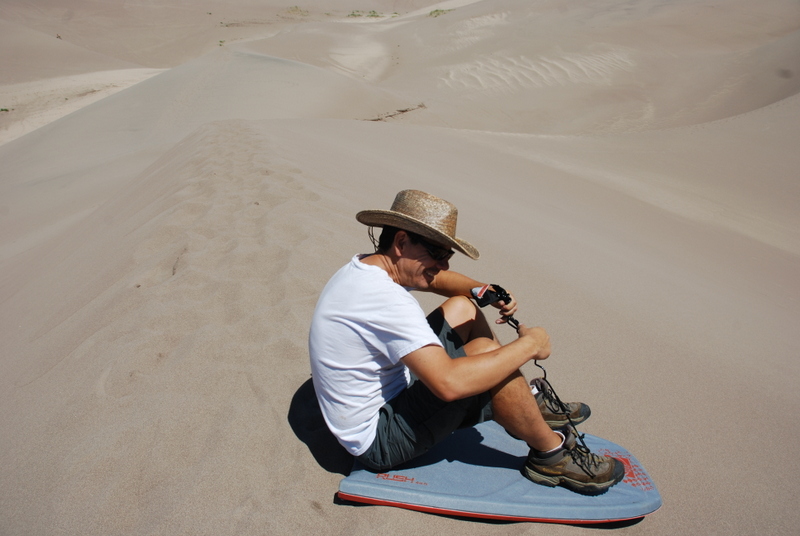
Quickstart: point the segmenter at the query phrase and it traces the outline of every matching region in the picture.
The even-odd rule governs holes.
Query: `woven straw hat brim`
[[[362,224],[375,227],[392,226],[418,234],[440,244],[449,246],[475,260],[480,257],[479,251],[468,242],[457,237],[452,237],[411,216],[390,210],[367,210],[357,213],[356,218]]]

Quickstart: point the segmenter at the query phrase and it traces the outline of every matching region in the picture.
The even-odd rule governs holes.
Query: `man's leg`
[[[510,433],[524,440],[533,448],[540,451],[547,451],[559,446],[563,440],[561,436],[553,432],[542,416],[535,398],[523,375],[517,371],[491,390],[493,418]],[[470,355],[486,352],[501,347],[500,343],[482,312],[468,299],[464,297],[449,298],[441,307],[448,322],[463,340],[465,352]]]
[[[542,415],[535,398],[524,376],[518,371],[510,376],[502,383],[491,390],[494,420],[510,433],[515,436],[526,441],[529,446],[540,451],[548,451],[560,446],[563,440],[561,436],[555,433],[545,421]]]
[[[577,443],[576,433],[570,427],[556,434],[544,420],[537,402],[521,372],[516,371],[491,390],[493,418],[511,434],[527,442],[531,450],[522,471],[525,476],[536,483],[548,486],[562,485],[576,492],[589,495],[603,493],[624,478],[624,466],[620,461],[610,457],[596,455]],[[498,348],[500,344],[482,313],[466,298],[451,298],[442,305],[444,316],[447,321],[464,341],[464,350],[468,356]]]

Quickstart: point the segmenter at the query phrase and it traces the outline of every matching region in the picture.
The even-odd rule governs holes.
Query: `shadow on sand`
[[[328,472],[337,473],[347,476],[353,467],[353,458],[338,442],[327,427],[318,404],[312,380],[309,378],[297,391],[293,397],[289,408],[288,421],[294,433],[307,446],[319,465]]]

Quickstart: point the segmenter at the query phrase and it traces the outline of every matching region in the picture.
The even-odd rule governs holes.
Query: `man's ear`
[[[403,250],[409,242],[409,238],[407,233],[403,230],[399,230],[395,235],[393,243],[393,247],[397,256],[401,256]]]

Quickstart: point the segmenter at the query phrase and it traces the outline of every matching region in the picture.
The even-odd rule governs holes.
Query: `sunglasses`
[[[425,249],[430,257],[434,260],[438,262],[448,261],[453,256],[455,252],[447,248],[435,245],[420,237],[419,237],[418,241]]]

